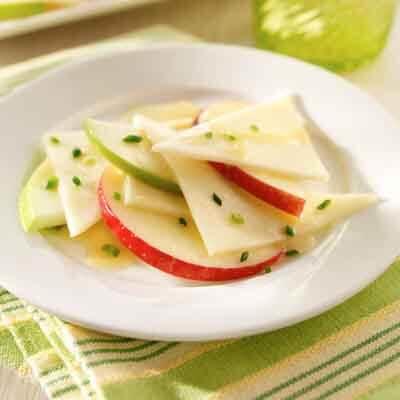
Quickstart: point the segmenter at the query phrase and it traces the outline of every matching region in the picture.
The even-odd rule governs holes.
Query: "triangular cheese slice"
[[[105,166],[103,159],[99,157],[92,147],[83,131],[72,131],[70,132],[59,132],[46,134],[43,139],[43,144],[48,158],[59,181],[58,191],[64,211],[67,224],[71,237],[77,236],[85,231],[97,222],[101,216],[100,210],[97,199],[97,187]],[[79,149],[81,153],[79,156],[73,156],[74,149]]]
[[[199,107],[192,103],[187,101],[179,101],[175,102],[170,102],[137,107],[126,113],[123,117],[121,122],[130,122],[135,115],[142,115],[158,122],[164,123],[171,128],[179,130],[182,129],[187,129],[193,126],[201,111]]]
[[[303,179],[314,179],[327,180],[329,175],[312,144],[305,126],[305,121],[296,108],[293,97],[289,96],[272,103],[260,104],[246,108],[234,113],[230,113],[206,123],[197,126],[183,133],[153,147],[154,151],[159,151],[165,154],[172,154],[201,160],[216,161],[239,166],[259,168]]]
[[[236,112],[250,106],[250,103],[242,101],[226,100],[228,101],[224,101],[212,104],[202,111],[198,119],[198,122],[201,123],[207,122],[232,112]]]
[[[266,206],[234,185],[227,181],[205,162],[173,156],[164,157],[174,172],[208,252],[210,255],[243,249],[258,247],[284,239],[284,233],[285,219],[278,217],[279,212]],[[174,134],[169,128],[141,116],[134,119],[135,128],[143,130],[153,143],[157,143]],[[222,201],[220,206],[216,201],[214,194]]]
[[[316,232],[324,228],[341,223],[352,216],[378,203],[378,198],[374,193],[366,194],[337,194],[315,193],[310,193],[307,197],[304,211],[299,221],[294,225],[297,235],[302,235],[307,233]],[[322,209],[318,207],[328,201],[328,205]]]
[[[203,240],[209,253],[214,254],[222,252],[259,246],[288,238],[283,234],[287,224],[294,227],[298,236],[320,231],[324,228],[340,223],[355,214],[377,203],[377,196],[373,194],[340,194],[318,193],[312,192],[313,185],[304,183],[304,190],[300,187],[302,183],[268,175],[264,178],[278,187],[299,194],[303,194],[306,200],[306,206],[300,219],[291,218],[258,201],[224,179],[205,163],[200,161],[173,156],[165,156],[167,161],[176,175]],[[172,134],[170,130],[154,122],[142,117],[137,117],[134,122],[136,127],[143,130],[154,143],[163,141]],[[235,212],[243,217],[245,224],[238,226],[232,225],[229,220],[230,212]],[[223,207],[217,207],[211,198],[214,193],[218,195],[222,201]],[[317,207],[328,199],[330,204],[322,210]]]

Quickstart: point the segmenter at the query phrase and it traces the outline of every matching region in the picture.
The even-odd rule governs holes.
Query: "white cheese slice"
[[[226,114],[238,111],[250,106],[250,104],[246,102],[242,101],[228,100],[212,104],[202,111],[197,122],[202,123],[207,122]]]
[[[159,151],[165,154],[172,154],[201,160],[216,161],[239,166],[259,168],[297,178],[327,180],[329,175],[312,144],[305,126],[305,120],[297,110],[292,97],[287,97],[275,102],[248,107],[237,112],[224,115],[207,123],[201,124],[183,133],[153,147],[153,151]]]
[[[130,122],[134,116],[139,115],[145,116],[153,120],[167,124],[170,127],[174,129],[185,129],[190,128],[198,117],[201,111],[200,107],[188,101],[179,101],[175,102],[170,102],[150,105],[140,106],[135,108],[124,115],[122,121],[126,122]]]
[[[374,193],[360,194],[355,193],[347,194],[311,193],[307,195],[305,208],[301,217],[294,226],[298,235],[302,235],[306,233],[315,232],[327,227],[343,222],[347,219],[356,214],[378,203],[379,199]],[[321,204],[328,199],[329,203],[324,209],[317,208]]]
[[[287,238],[284,232],[287,225],[293,226],[299,236],[317,232],[332,225],[340,223],[357,213],[377,203],[378,199],[375,194],[341,194],[319,193],[311,191],[316,188],[313,183],[293,180],[287,180],[279,176],[258,174],[259,178],[264,179],[275,186],[299,195],[303,195],[306,201],[306,206],[300,219],[293,218],[282,213],[255,199],[236,186],[229,183],[204,162],[167,155],[166,159],[176,175],[198,229],[209,254],[213,254],[266,245]],[[168,128],[142,117],[137,117],[134,121],[135,126],[143,130],[154,143],[160,142],[171,135]],[[229,220],[229,215],[233,212],[240,214],[244,220],[244,224],[240,225],[232,224]],[[222,199],[222,207],[218,207],[212,198],[214,192]],[[324,209],[319,211],[318,206],[327,198],[331,203]]]
[[[202,241],[196,226],[191,219],[188,219],[186,227],[178,223],[177,218],[170,215],[156,213],[136,207],[127,207],[120,201],[116,201],[112,196],[113,191],[121,191],[123,183],[119,174],[115,174],[111,169],[107,169],[103,183],[106,195],[109,192],[108,199],[112,211],[128,229],[141,239],[153,247],[177,259],[205,267],[224,268],[236,266],[240,268],[259,263],[277,255],[282,248],[282,244],[278,243],[250,250],[248,259],[242,262],[240,261],[242,252],[238,251],[220,254],[209,255]]]
[[[97,199],[97,190],[98,184],[105,166],[103,159],[99,157],[92,147],[83,131],[73,131],[69,132],[58,132],[47,134],[43,137],[43,144],[48,158],[59,181],[58,191],[64,211],[67,224],[71,237],[77,236],[85,231],[97,222],[100,218],[100,210]],[[74,158],[72,153],[74,149],[79,149],[83,153],[78,157]],[[74,177],[79,179],[81,185],[76,185],[73,181]]]
[[[208,252],[211,255],[263,246],[284,239],[284,227],[287,223],[284,217],[281,218],[279,212],[252,197],[234,185],[227,181],[205,162],[180,157],[166,156],[167,161],[174,172]],[[173,134],[167,127],[144,117],[135,117],[134,122],[135,127],[144,131],[149,138],[155,143]],[[219,206],[213,198],[214,193],[221,199],[223,205]],[[243,223],[235,223],[235,215],[243,219]]]
[[[158,213],[165,214],[177,217],[190,217],[190,212],[183,197],[169,192],[162,191],[142,182],[134,177],[128,176],[124,180],[123,200],[125,205],[129,207],[136,207],[153,211]]]

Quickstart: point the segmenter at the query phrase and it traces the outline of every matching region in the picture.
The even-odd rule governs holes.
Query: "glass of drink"
[[[257,47],[274,51],[302,59],[322,66],[337,72],[345,72],[350,71],[374,59],[385,45],[394,17],[397,0],[253,0],[256,43]]]

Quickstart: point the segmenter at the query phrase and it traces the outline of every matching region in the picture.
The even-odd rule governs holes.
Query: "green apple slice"
[[[302,179],[328,180],[329,175],[310,141],[309,135],[305,127],[305,121],[297,109],[293,98],[289,96],[272,103],[259,104],[225,115],[211,121],[197,126],[156,146],[152,149],[166,154],[172,154],[201,160],[214,161],[242,167],[253,167]]]
[[[171,170],[163,158],[158,154],[151,151],[151,145],[145,136],[140,132],[133,130],[132,126],[125,124],[118,124],[88,119],[84,125],[87,136],[93,144],[108,161],[126,173],[147,184],[159,189],[181,195],[181,191]]]
[[[22,190],[19,199],[19,211],[20,219],[23,229],[27,232],[33,232],[66,224],[65,216],[58,192],[58,180],[55,176],[49,160],[45,160],[36,169]]]
[[[58,190],[65,215],[69,232],[72,237],[78,236],[100,220],[100,210],[97,200],[97,189],[99,181],[105,166],[104,160],[100,158],[91,144],[83,131],[72,131],[70,132],[61,132],[46,134],[43,138],[43,144],[48,158],[59,181],[59,186]]]
[[[190,217],[190,212],[186,203],[183,197],[175,194],[159,190],[149,185],[148,185],[133,177],[127,176],[124,181],[123,200],[125,205],[129,207],[136,207],[152,211],[177,217]],[[115,197],[120,197],[117,193]]]
[[[0,20],[18,19],[28,17],[48,11],[62,7],[69,6],[75,4],[80,0],[2,0],[0,3]]]

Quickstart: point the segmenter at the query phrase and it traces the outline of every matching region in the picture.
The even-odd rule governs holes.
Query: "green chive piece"
[[[58,138],[55,136],[51,136],[50,138],[50,142],[53,144],[59,144],[60,142],[59,138]]]
[[[204,135],[207,139],[211,139],[213,137],[213,133],[210,131],[206,132]]]
[[[247,261],[249,257],[249,253],[250,252],[246,251],[242,253],[240,259],[240,261],[241,263]]]
[[[58,232],[62,230],[64,230],[62,229],[66,226],[64,225],[58,225],[56,226],[55,226],[49,229],[50,230],[54,232]]]
[[[59,187],[58,186],[59,181],[57,177],[53,176],[54,177],[49,178],[45,187],[46,190],[55,190]]]
[[[215,203],[219,206],[222,206],[222,201],[220,197],[215,193],[213,193],[212,198]]]
[[[114,192],[113,194],[113,198],[118,201],[120,201],[122,196],[121,197],[121,193],[117,192]]]
[[[295,232],[294,228],[288,225],[285,228],[285,234],[290,237],[294,237],[296,233]]]
[[[143,139],[143,137],[138,135],[136,135],[130,134],[123,138],[123,142],[128,143],[140,143]]]
[[[87,166],[92,166],[96,164],[97,162],[96,158],[92,157],[87,157],[83,160],[83,164]]]
[[[75,176],[72,178],[72,182],[77,186],[81,186],[82,183],[79,177]]]
[[[250,126],[250,129],[254,132],[259,132],[259,127],[256,125],[254,124]]]
[[[230,134],[224,134],[223,137],[225,140],[230,141],[234,141],[238,138],[234,135]]]
[[[325,200],[317,206],[318,211],[319,210],[323,210],[328,207],[331,203],[332,201],[329,199],[327,199]]]
[[[104,244],[101,249],[102,249],[102,251],[113,257],[118,257],[120,253],[120,249],[117,247],[111,244]]]
[[[268,267],[264,270],[265,274],[268,274],[272,272],[272,271],[271,267]]]
[[[180,217],[178,220],[179,224],[186,227],[188,225],[187,221],[184,217]]]
[[[82,153],[81,149],[77,148],[75,148],[72,150],[72,154],[73,158],[79,158],[82,154]]]
[[[286,256],[291,257],[293,257],[299,255],[300,253],[299,251],[295,249],[292,249],[285,252]]]
[[[240,213],[231,213],[230,215],[230,219],[231,223],[241,225],[245,223],[245,221],[243,217]]]

